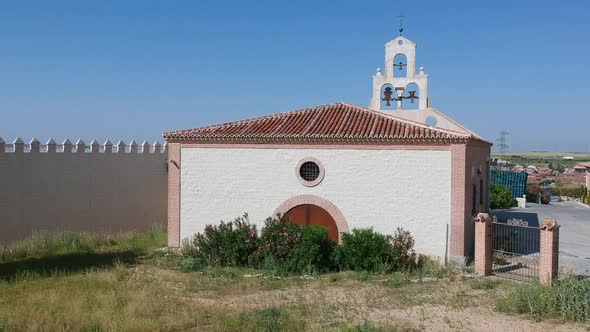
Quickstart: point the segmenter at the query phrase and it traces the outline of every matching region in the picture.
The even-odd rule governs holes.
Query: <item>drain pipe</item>
[[[445,255],[444,260],[445,266],[448,266],[448,257],[449,233],[449,224],[446,224],[446,233],[445,250]]]

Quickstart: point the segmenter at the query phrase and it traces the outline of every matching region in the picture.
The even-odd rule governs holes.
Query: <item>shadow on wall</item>
[[[134,264],[138,262],[139,253],[131,251],[121,251],[123,252],[100,253],[80,253],[52,256],[40,258],[30,258],[18,261],[5,263],[0,264],[0,280],[11,282],[20,278],[35,277],[48,277],[61,274],[70,274],[78,272],[82,272],[94,268],[107,268],[115,266],[117,264]]]

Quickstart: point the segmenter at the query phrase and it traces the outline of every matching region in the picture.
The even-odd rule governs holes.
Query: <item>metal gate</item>
[[[540,246],[540,228],[517,223],[509,223],[497,222],[492,222],[492,273],[496,275],[521,281],[531,282],[539,280]]]

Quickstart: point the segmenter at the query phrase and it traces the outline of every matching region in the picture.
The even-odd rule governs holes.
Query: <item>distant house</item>
[[[576,173],[585,173],[586,179],[586,186],[588,189],[590,194],[590,162],[583,162],[581,163],[577,163],[573,168]]]
[[[561,158],[564,160],[575,160],[575,157],[571,156],[565,156]]]
[[[573,166],[574,171],[580,173],[584,173],[590,170],[590,162],[581,162],[583,163],[578,163]]]

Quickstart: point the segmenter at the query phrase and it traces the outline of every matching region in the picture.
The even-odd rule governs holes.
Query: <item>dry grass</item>
[[[148,251],[162,240],[160,236],[149,236],[152,240],[141,241],[134,245],[124,245],[116,239],[117,246],[89,250],[92,255],[105,255],[107,264],[81,263],[70,258],[76,252],[67,252],[59,255],[54,252],[45,257],[34,250],[21,259],[11,257],[0,263],[0,272],[5,271],[0,281],[0,331],[291,331],[314,330],[343,331],[406,331],[429,330],[441,331],[478,330],[532,331],[541,330],[586,330],[583,325],[531,321],[526,317],[506,316],[493,310],[494,302],[512,288],[504,281],[466,281],[444,269],[426,269],[423,273],[444,278],[434,282],[411,282],[418,276],[402,273],[375,275],[365,273],[345,272],[323,275],[312,278],[280,278],[264,271],[232,268],[211,268],[198,272],[185,273],[179,270],[182,259],[175,255]],[[66,256],[75,265],[51,270],[53,260]],[[133,260],[120,260],[121,253],[134,252]],[[28,270],[31,266],[48,268],[41,273]]]
[[[537,323],[515,317],[502,316],[492,310],[494,299],[506,289],[504,282],[495,282],[495,287],[483,289],[463,280],[423,283],[399,282],[397,278],[379,275],[369,276],[348,272],[322,276],[314,279],[288,278],[243,277],[254,271],[238,269],[214,269],[210,271],[185,273],[162,267],[162,257],[156,257],[135,266],[120,264],[105,269],[92,269],[83,273],[0,283],[0,329],[20,331],[183,331],[187,330],[202,331],[279,331],[323,330],[346,331],[483,330],[492,326],[510,330],[518,326],[520,330],[554,329],[573,330],[580,326]]]

